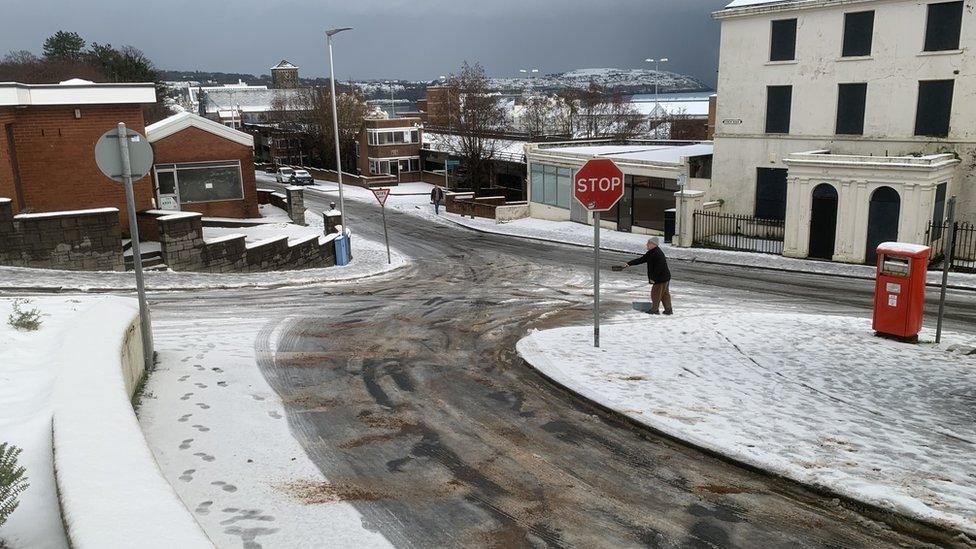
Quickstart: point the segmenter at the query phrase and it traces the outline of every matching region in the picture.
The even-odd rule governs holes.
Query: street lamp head
[[[345,27],[341,28],[336,28],[330,29],[326,31],[326,35],[331,38],[333,36],[341,32],[349,30],[350,30],[354,29],[350,27]]]
[[[652,58],[646,58],[644,61],[648,63],[652,63],[656,61]]]
[[[670,60],[667,58],[662,58],[661,57],[660,62],[667,62]]]

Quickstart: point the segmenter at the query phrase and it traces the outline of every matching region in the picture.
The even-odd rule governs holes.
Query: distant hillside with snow
[[[529,88],[551,91],[570,89],[585,89],[593,82],[605,88],[630,94],[652,93],[656,82],[661,92],[698,91],[711,89],[695,77],[671,72],[645,69],[589,68],[530,78],[493,78],[493,84],[501,90],[522,90]]]

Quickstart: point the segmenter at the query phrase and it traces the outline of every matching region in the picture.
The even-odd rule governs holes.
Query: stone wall
[[[302,187],[292,186],[286,188],[286,192],[282,193],[269,189],[257,189],[258,203],[262,205],[270,204],[285,211],[293,222],[300,225],[307,225],[305,221],[304,190]]]
[[[0,265],[71,270],[102,271],[124,271],[124,265],[119,211],[114,208],[33,214],[22,214],[14,216],[12,201],[7,198],[0,198]]]
[[[161,250],[164,261],[171,270],[220,273],[233,272],[260,272],[329,267],[335,265],[335,235],[319,236],[315,235],[291,242],[284,236],[247,244],[244,235],[230,235],[216,239],[203,239],[202,214],[187,212],[182,212],[158,218]]]

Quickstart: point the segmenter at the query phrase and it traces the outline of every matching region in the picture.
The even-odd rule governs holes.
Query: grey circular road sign
[[[101,136],[95,146],[95,159],[100,170],[108,177],[119,182],[124,182],[118,130],[112,129]],[[127,137],[132,181],[136,181],[147,175],[151,169],[153,162],[153,150],[146,138],[137,132],[127,128]]]

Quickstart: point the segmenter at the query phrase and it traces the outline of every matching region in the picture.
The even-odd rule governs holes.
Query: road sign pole
[[[385,212],[385,205],[381,206],[383,223],[386,248],[387,253],[388,257],[388,264],[392,264],[392,262],[389,243],[389,239],[386,219]]]
[[[594,347],[600,348],[600,230],[601,212],[597,211],[593,213],[594,219]]]
[[[941,343],[941,338],[949,272],[955,244],[955,233],[954,229],[955,219],[955,211],[956,197],[954,196],[948,200],[947,209],[946,230],[949,234],[945,236],[946,240],[943,255],[943,272],[938,312],[936,339],[936,344]]]
[[[118,139],[122,165],[122,173],[126,198],[134,268],[139,306],[144,365],[147,372],[153,367],[153,344],[150,314],[145,293],[137,219],[128,144],[129,140],[125,123],[120,122],[117,127],[118,131]]]

